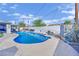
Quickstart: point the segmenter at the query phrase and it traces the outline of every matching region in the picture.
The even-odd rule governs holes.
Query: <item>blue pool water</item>
[[[15,42],[23,44],[31,44],[43,42],[49,39],[51,37],[44,36],[44,35],[32,32],[16,32],[20,35],[14,39]]]

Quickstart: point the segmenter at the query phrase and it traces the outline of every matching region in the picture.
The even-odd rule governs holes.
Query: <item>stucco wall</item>
[[[51,26],[39,27],[30,27],[31,29],[35,29],[35,31],[40,32],[40,31],[43,32],[47,32],[49,30],[57,34],[60,34],[60,26],[59,25],[57,26]]]

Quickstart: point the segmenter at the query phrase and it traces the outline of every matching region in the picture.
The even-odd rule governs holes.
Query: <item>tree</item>
[[[71,22],[70,20],[65,20],[64,24],[68,25],[72,23]]]
[[[47,26],[46,25],[41,19],[38,19],[33,21],[33,26],[39,27],[43,26]]]
[[[17,26],[21,27],[25,27],[27,25],[23,22],[19,22],[19,25]]]
[[[65,23],[65,29],[66,33],[71,31],[69,30],[71,29],[70,27],[71,21],[69,20],[65,20],[64,25]]]

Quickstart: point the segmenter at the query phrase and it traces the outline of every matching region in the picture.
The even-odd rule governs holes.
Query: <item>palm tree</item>
[[[65,20],[64,24],[65,24],[66,27],[65,28],[66,32],[69,32],[69,30],[71,22],[70,20]]]
[[[65,20],[64,24],[68,25],[72,23],[71,22],[70,20]]]

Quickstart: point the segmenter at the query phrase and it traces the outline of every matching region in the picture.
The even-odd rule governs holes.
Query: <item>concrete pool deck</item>
[[[2,50],[10,47],[15,46],[19,49],[18,50],[15,55],[20,56],[52,56],[54,52],[59,41],[60,40],[54,37],[51,38],[53,39],[49,39],[46,41],[41,43],[33,44],[20,44],[13,41],[14,38],[18,36],[17,34],[9,34],[7,35],[6,33],[7,37],[6,35],[4,39],[6,40],[3,42],[5,44],[2,46],[0,46],[0,50]]]
[[[13,39],[17,37],[19,35],[15,34],[5,34],[4,39],[5,39],[2,46],[0,46],[0,52],[2,49],[2,52],[5,48],[5,50],[11,47],[16,46],[16,47],[18,50],[15,54],[15,56],[52,56],[56,55],[54,56],[58,55],[62,56],[63,54],[64,56],[71,55],[72,56],[73,55],[77,56],[78,54],[73,48],[66,43],[65,43],[58,38],[53,36],[52,37],[52,38],[47,40],[47,41],[41,43],[33,44],[20,44],[13,41]],[[11,53],[12,53],[12,52],[11,51]],[[69,55],[69,53],[70,53],[70,54]]]

